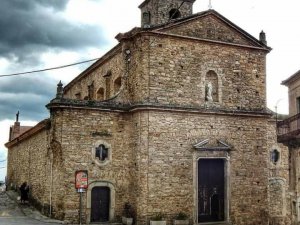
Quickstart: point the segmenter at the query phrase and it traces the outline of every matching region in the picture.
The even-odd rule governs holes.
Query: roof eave
[[[22,141],[31,137],[40,131],[44,129],[46,129],[50,127],[50,119],[46,119],[41,121],[36,125],[34,126],[30,129],[23,133],[19,136],[6,143],[5,144],[6,147],[9,148],[21,142]]]
[[[145,1],[141,3],[138,7],[141,9],[144,5],[148,3],[150,0],[145,0]]]
[[[282,85],[288,86],[290,83],[295,81],[300,78],[300,70],[298,71],[294,74],[285,80],[282,81],[281,84]]]

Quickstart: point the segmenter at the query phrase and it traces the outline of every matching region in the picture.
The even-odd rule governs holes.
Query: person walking
[[[25,182],[21,185],[20,189],[21,197],[21,204],[25,204],[28,200],[29,185],[28,187],[27,182]]]

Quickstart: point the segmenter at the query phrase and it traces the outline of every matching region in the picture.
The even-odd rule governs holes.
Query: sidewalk
[[[19,196],[17,192],[13,191],[6,191],[6,195],[11,199],[18,205],[23,214],[30,218],[46,223],[53,223],[60,224],[64,224],[64,222],[62,221],[57,220],[49,218],[43,215],[37,210],[33,207],[29,205],[21,205],[17,198]]]

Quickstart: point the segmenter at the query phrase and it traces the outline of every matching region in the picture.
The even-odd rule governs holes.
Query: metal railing
[[[297,138],[297,137],[300,133],[300,113],[282,121],[277,122],[277,134],[278,140],[279,142]]]

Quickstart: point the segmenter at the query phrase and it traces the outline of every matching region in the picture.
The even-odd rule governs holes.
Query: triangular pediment
[[[201,140],[201,141],[194,145],[193,146],[195,149],[200,150],[205,150],[203,151],[212,150],[216,150],[218,151],[223,150],[227,151],[231,150],[231,146],[227,143],[224,141],[220,140],[216,140],[204,139],[206,140]]]
[[[271,50],[270,48],[227,19],[220,14],[213,10],[209,10],[194,15],[171,22],[155,29],[153,29],[157,32],[165,33],[173,35],[177,35],[194,38],[209,40],[217,42],[227,43],[260,48],[264,48],[267,50]]]

